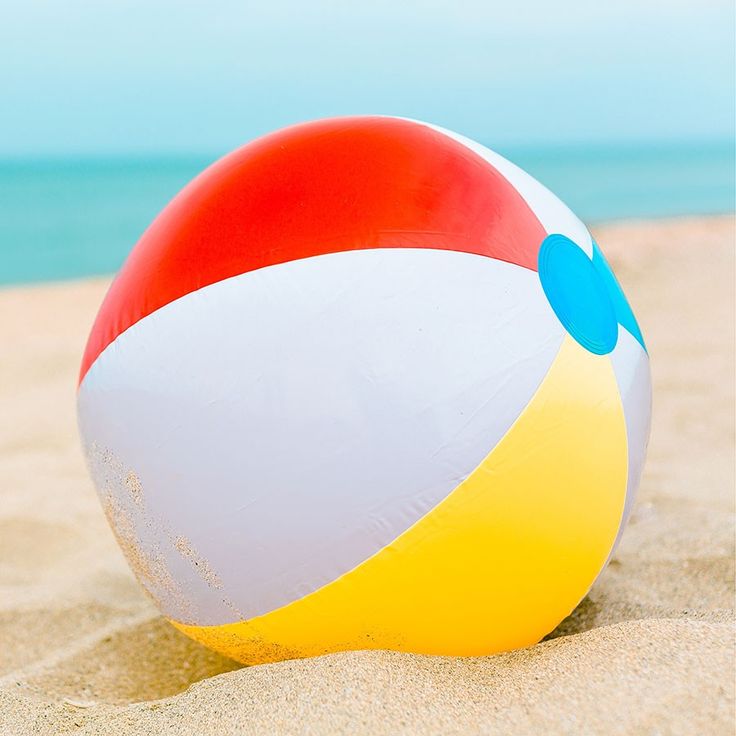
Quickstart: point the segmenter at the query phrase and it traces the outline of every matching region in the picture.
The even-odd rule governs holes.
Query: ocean
[[[214,156],[123,158],[92,158],[0,161],[0,285],[75,278],[114,272],[156,214],[194,176],[214,160]],[[734,212],[734,147],[731,141],[697,144],[498,149],[501,153],[534,175],[569,205],[587,223],[607,220]]]

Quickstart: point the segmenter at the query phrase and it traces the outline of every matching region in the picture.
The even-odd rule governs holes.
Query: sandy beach
[[[654,385],[654,418],[649,454],[636,509],[614,559],[582,604],[543,642],[529,649],[484,658],[462,659],[408,655],[381,651],[357,652],[244,668],[193,643],[164,621],[136,583],[115,542],[85,468],[76,430],[75,381],[87,333],[109,282],[99,279],[0,290],[0,547],[0,734],[327,734],[584,733],[733,734],[734,715],[734,223],[730,216],[612,224],[594,228],[595,236],[614,267],[638,317],[651,354]]]

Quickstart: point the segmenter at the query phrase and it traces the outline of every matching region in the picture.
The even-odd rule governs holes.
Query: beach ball
[[[555,628],[581,601],[608,560],[629,514],[644,461],[650,418],[650,377],[647,350],[635,317],[607,262],[585,226],[550,191],[500,155],[457,134],[428,124],[390,117],[347,117],[296,125],[255,140],[215,163],[186,186],[157,217],[132,251],[101,306],[84,354],[78,392],[79,424],[88,465],[115,535],[139,581],[167,619],[188,636],[243,663],[256,663],[355,649],[387,649],[443,655],[480,655],[531,645]]]

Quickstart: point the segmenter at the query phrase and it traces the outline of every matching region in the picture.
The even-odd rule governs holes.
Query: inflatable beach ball
[[[198,176],[167,206],[141,238],[109,290],[92,330],[83,360],[78,396],[79,423],[89,467],[113,530],[142,586],[173,625],[200,642],[242,662],[255,663],[351,649],[384,648],[431,654],[478,655],[531,645],[552,630],[582,599],[610,557],[632,505],[644,459],[650,420],[649,358],[637,322],[609,266],[584,225],[555,196],[513,164],[477,143],[428,124],[385,117],[356,117],[310,122],[267,135],[228,155]]]

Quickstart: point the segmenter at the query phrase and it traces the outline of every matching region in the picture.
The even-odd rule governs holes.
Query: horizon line
[[[506,151],[521,154],[549,153],[557,151],[561,153],[578,153],[584,151],[626,150],[639,151],[646,149],[657,151],[689,148],[729,149],[736,157],[736,138],[730,136],[661,139],[647,138],[638,139],[578,140],[545,142],[538,141],[495,143],[494,150],[502,153]],[[256,136],[232,147],[219,150],[209,149],[144,149],[134,149],[71,151],[0,151],[0,164],[98,161],[117,161],[124,159],[131,161],[202,159],[216,160],[260,137]],[[487,145],[482,138],[479,143]]]

